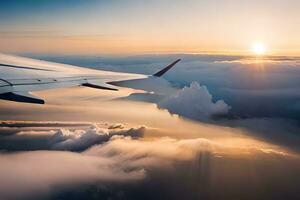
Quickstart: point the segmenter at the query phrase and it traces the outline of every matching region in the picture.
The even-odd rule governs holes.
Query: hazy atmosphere
[[[213,199],[300,199],[299,187],[300,181],[300,28],[300,2],[295,0],[237,1],[233,0],[207,1],[152,0],[148,1],[80,1],[57,1],[14,0],[0,2],[0,186],[0,200],[44,199],[50,200],[117,199]],[[125,81],[120,86],[111,81],[121,72],[147,78]],[[71,78],[75,75],[82,83],[60,87],[60,80]],[[28,97],[41,100],[43,104],[26,101]],[[53,80],[59,87],[43,87]],[[87,73],[93,73],[93,79],[102,79],[99,83],[88,78]],[[20,100],[8,95],[26,95]],[[176,66],[168,65],[176,60]]]
[[[0,1],[0,40],[2,52],[34,52],[72,54],[123,53],[199,53],[248,54],[251,50],[253,43],[262,42],[268,47],[268,52],[277,55],[297,55],[300,51],[299,26],[300,22],[299,13],[300,2],[296,0],[267,0],[263,1],[257,0],[248,1],[230,0],[221,0],[201,1],[195,0],[185,1],[177,0],[123,1],[117,0],[111,1],[93,0],[89,1],[79,0],[50,1],[20,0]]]

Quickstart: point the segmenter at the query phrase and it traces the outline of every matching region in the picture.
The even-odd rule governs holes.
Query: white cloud
[[[72,131],[65,129],[61,129],[56,132],[51,139],[50,142],[52,144],[52,148],[56,150],[63,150],[80,151],[92,146],[96,144],[100,144],[101,143],[106,142],[115,135],[119,135],[135,137],[140,137],[144,135],[145,127],[141,127],[128,129],[124,129],[124,125],[117,124],[116,126],[111,126],[107,129],[108,128],[101,128],[95,125],[86,130],[76,130]],[[118,131],[118,127],[122,129]],[[113,129],[110,127],[114,127]]]
[[[129,137],[115,135],[111,140],[102,145],[97,145],[81,153],[77,153],[57,151],[37,151],[16,153],[4,154],[0,154],[0,199],[4,199],[9,200],[29,198],[50,193],[59,186],[95,183],[93,184],[119,183],[124,182],[128,183],[142,179],[148,174],[146,169],[153,168],[159,169],[171,167],[175,162],[192,160],[198,152],[211,150],[210,146],[212,145],[209,140],[202,139],[184,140],[178,140],[167,138],[163,138],[149,141],[135,140]],[[74,137],[74,133],[66,131],[61,131],[59,137],[55,137],[56,139],[66,141],[66,139]],[[82,144],[86,140],[81,140]]]
[[[96,144],[100,144],[107,141],[115,135],[119,135],[135,137],[142,137],[146,128],[142,126],[137,128],[124,129],[124,125],[121,124],[112,125],[107,128],[101,128],[96,125],[91,126],[88,130],[77,130],[61,129],[56,132],[49,141],[53,149],[57,150],[61,150],[80,151],[88,148]]]
[[[0,136],[0,149],[8,150],[22,150],[55,150],[78,151],[82,151],[94,145],[103,143],[109,141],[110,138],[116,135],[129,136],[135,138],[143,137],[146,127],[142,126],[135,127],[129,128],[122,124],[107,124],[105,125],[89,124],[82,127],[78,126],[68,127],[69,126],[58,127],[60,126],[52,127],[34,127],[17,128],[13,127],[9,128],[3,127],[6,129],[0,129],[3,132]],[[40,123],[41,126],[45,124]],[[45,122],[46,125],[49,122]]]
[[[167,109],[170,113],[174,114],[178,114],[182,116],[194,119],[200,120],[207,119],[214,115],[218,115],[227,114],[230,108],[223,100],[219,100],[214,103],[212,99],[212,95],[209,92],[205,86],[201,86],[196,82],[192,82],[189,87],[185,87],[174,95],[169,97],[162,101],[157,105],[161,108]]]
[[[138,180],[144,177],[144,171],[141,169],[135,169],[124,171],[123,166],[118,164],[116,160],[103,157],[96,157],[78,154],[78,153],[65,152],[37,151],[32,152],[5,154],[0,155],[0,160],[1,164],[0,169],[0,199],[6,200],[17,199],[23,199],[38,195],[44,195],[52,191],[52,189],[59,189],[53,186],[99,182],[117,182]]]
[[[42,200],[45,195],[54,192],[61,192],[67,187],[88,184],[97,185],[109,188],[109,190],[114,191],[114,185],[120,185],[125,191],[127,186],[138,181],[143,181],[138,184],[134,184],[137,190],[144,191],[146,194],[151,186],[170,188],[170,191],[178,190],[181,185],[164,182],[170,174],[173,180],[181,181],[185,184],[192,184],[201,182],[205,185],[210,184],[205,181],[212,177],[212,173],[217,174],[227,174],[228,178],[223,180],[231,184],[235,184],[229,179],[235,177],[241,174],[241,180],[253,181],[253,174],[245,173],[249,171],[249,161],[251,166],[260,166],[260,162],[263,163],[261,169],[270,174],[287,174],[282,172],[281,169],[287,169],[291,166],[290,174],[294,175],[295,171],[292,167],[299,163],[299,160],[293,160],[289,155],[268,147],[263,149],[259,146],[252,145],[251,147],[224,146],[210,140],[200,138],[179,140],[170,138],[161,138],[148,140],[142,139],[137,140],[120,135],[115,135],[107,142],[100,145],[96,145],[81,153],[77,153],[57,151],[36,151],[4,154],[0,154],[0,199],[12,200],[19,199],[35,199],[40,196]],[[276,163],[281,160],[286,168],[276,168],[276,164],[273,165],[269,168],[265,168],[265,160]],[[65,140],[68,138],[73,138],[75,133],[66,131],[56,138]],[[219,177],[213,177],[217,179],[214,183],[214,188],[220,188],[216,192],[220,192],[222,189]],[[201,176],[191,176],[192,178],[186,176],[186,170],[193,174],[200,174]],[[239,174],[237,175],[235,172],[237,164],[239,167]],[[188,190],[184,193],[187,195],[196,191]],[[209,164],[218,163],[210,168]],[[150,181],[150,186],[144,184]],[[225,161],[226,168],[222,167]],[[82,143],[89,140],[81,140]],[[245,164],[245,158],[249,159]],[[276,160],[271,160],[276,156]],[[251,160],[252,156],[256,159]],[[95,192],[101,192],[100,189]]]

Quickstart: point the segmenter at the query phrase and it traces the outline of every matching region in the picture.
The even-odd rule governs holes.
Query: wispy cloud
[[[280,195],[286,192],[281,186],[287,186],[290,196],[298,195],[298,191],[289,186],[300,184],[298,177],[300,172],[298,168],[300,160],[292,155],[270,148],[253,145],[241,148],[234,145],[226,145],[202,138],[188,139],[156,138],[149,140],[135,139],[121,135],[116,135],[108,141],[100,145],[95,145],[81,153],[73,153],[66,151],[38,151],[0,154],[0,198],[12,200],[18,199],[56,197],[63,195],[65,199],[74,194],[87,198],[97,195],[104,195],[113,198],[120,195],[124,198],[141,199],[144,195],[163,200],[165,196],[169,196],[173,199],[181,199],[185,197],[189,199],[198,199],[199,196],[206,197],[217,194],[221,199],[227,198],[236,193],[235,187],[243,188],[243,193],[239,194],[244,197],[253,196],[253,188],[260,186],[258,180],[269,180],[270,174],[273,180],[266,183],[268,187],[277,189],[264,190],[257,194],[257,197],[261,195]],[[82,143],[89,143],[89,140],[81,140]],[[160,192],[152,192],[159,187]],[[224,190],[224,184],[228,185]],[[173,191],[181,191],[179,193]]]

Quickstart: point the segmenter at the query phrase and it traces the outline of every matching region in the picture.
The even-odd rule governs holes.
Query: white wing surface
[[[96,70],[69,65],[26,58],[8,55],[0,54],[0,99],[22,102],[43,104],[45,101],[30,94],[31,91],[45,90],[45,89],[69,87],[76,86],[85,86],[99,89],[118,90],[118,88],[114,85],[122,86],[122,83],[126,83],[126,81],[139,80],[144,80],[150,77],[159,77],[178,62],[178,60],[152,76],[148,76],[139,74],[124,73]]]

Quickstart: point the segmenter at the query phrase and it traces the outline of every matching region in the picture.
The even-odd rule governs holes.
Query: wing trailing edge
[[[40,104],[45,104],[45,101],[42,99],[38,97],[34,96],[31,94],[27,92],[10,92],[6,93],[0,94],[0,99],[12,101],[19,102],[29,103]]]
[[[98,85],[90,83],[83,83],[82,86],[93,88],[98,89],[109,90],[118,91],[118,89],[114,87],[110,86],[107,85],[109,84],[105,84],[105,86],[101,85]]]

